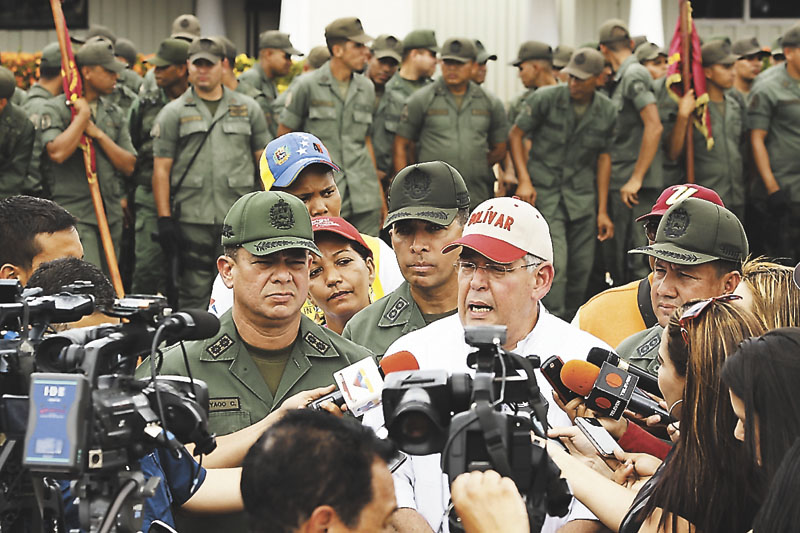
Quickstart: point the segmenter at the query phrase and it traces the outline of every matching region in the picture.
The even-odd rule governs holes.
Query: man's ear
[[[553,264],[550,262],[546,262],[537,269],[532,287],[532,296],[537,300],[543,299],[549,292],[551,288],[555,273]]]
[[[741,273],[737,271],[732,271],[723,276],[723,288],[724,294],[730,294],[734,292],[734,291],[741,281]]]
[[[326,531],[334,525],[340,522],[340,521],[336,512],[331,506],[323,505],[314,509],[314,510],[302,529],[303,532],[314,533]]]
[[[0,279],[20,279],[21,269],[15,265],[8,263],[4,263],[0,269]]]
[[[235,263],[234,259],[226,255],[220,255],[217,260],[217,267],[221,278],[226,287],[229,289],[233,289],[232,269]]]

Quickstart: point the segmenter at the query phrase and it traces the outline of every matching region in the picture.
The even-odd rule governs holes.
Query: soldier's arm
[[[489,153],[487,155],[487,159],[490,166],[500,162],[504,159],[507,152],[507,142],[499,142],[501,143],[491,144]]]
[[[416,162],[416,148],[415,144],[418,140],[423,124],[424,113],[422,103],[417,93],[407,100],[402,110],[393,146],[393,163],[395,174],[404,168]]]
[[[22,131],[15,141],[9,166],[11,173],[18,178],[23,179],[28,175],[28,169],[32,156],[35,137],[35,130],[33,124],[30,120],[26,120],[21,125]]]
[[[158,217],[171,217],[170,196],[170,174],[174,159],[162,157],[154,157],[154,167],[152,179],[152,186]]]
[[[771,194],[779,190],[780,187],[772,171],[768,152],[765,143],[765,138],[767,134],[767,130],[761,129],[752,129],[750,134],[754,161],[766,189],[767,194]]]
[[[490,150],[487,156],[488,162],[490,167],[504,160],[507,153],[507,143],[509,132],[509,125],[505,111],[502,104],[499,99],[493,97],[491,100],[491,124],[488,137],[488,141]]]
[[[667,157],[672,161],[676,160],[683,151],[688,127],[691,115],[695,107],[694,91],[690,89],[681,99],[678,108],[678,113],[675,120],[675,123],[669,136]]]
[[[655,103],[650,103],[643,107],[639,113],[644,125],[641,145],[633,173],[626,184],[619,190],[623,201],[629,208],[638,203],[638,191],[642,187],[645,176],[658,151],[663,129]]]
[[[610,154],[606,152],[598,155],[597,162],[597,206],[598,212],[597,219],[598,233],[597,237],[599,241],[604,241],[613,237],[614,233],[614,226],[608,214],[608,194],[610,185],[611,167],[611,159]]]
[[[75,151],[78,147],[81,138],[91,118],[91,111],[87,102],[82,97],[74,102],[75,109],[79,110],[69,125],[58,135],[52,140],[46,144],[46,150],[48,155],[53,162],[60,164],[67,160]],[[55,111],[50,112],[55,119]]]
[[[413,154],[415,153],[415,146],[414,142],[396,133],[393,146],[393,162],[395,174],[407,166],[413,164],[414,162]]]
[[[542,98],[534,93],[532,102],[523,101],[519,103],[520,108],[516,115],[516,120],[509,134],[509,142],[511,155],[516,173],[518,184],[515,195],[534,206],[537,194],[527,167],[529,147],[524,144],[525,136],[531,134],[535,129],[539,119],[534,117],[534,109],[540,109],[538,103]]]
[[[106,155],[114,168],[129,178],[133,173],[135,169],[136,159],[136,155],[117,144],[110,136],[90,121],[85,131],[87,135],[94,139]]]
[[[310,90],[308,84],[299,80],[294,86],[287,89],[288,93],[285,101],[286,103],[282,110],[278,119],[279,124],[277,131],[278,136],[295,131],[299,131],[308,114],[308,95]]]
[[[242,468],[217,468],[215,469],[207,469],[205,479],[191,498],[182,505],[180,509],[195,513],[208,513],[215,514],[236,512],[245,510],[240,489]]]

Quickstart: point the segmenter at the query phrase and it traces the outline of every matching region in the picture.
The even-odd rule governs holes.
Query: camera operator
[[[28,279],[40,264],[61,257],[83,257],[83,248],[76,227],[77,219],[58,204],[45,199],[19,195],[0,200],[0,279],[18,279],[23,286],[27,283]]]
[[[549,291],[554,276],[552,244],[547,223],[535,207],[515,198],[495,198],[480,204],[470,215],[461,238],[444,246],[443,253],[460,246],[461,250],[456,266],[458,273],[458,313],[402,337],[389,347],[387,354],[407,350],[415,356],[422,370],[445,369],[451,372],[468,372],[467,355],[470,350],[464,339],[464,326],[491,325],[507,325],[507,341],[502,347],[524,356],[537,355],[543,360],[552,355],[560,355],[563,359],[582,358],[594,347],[608,348],[605,343],[546,312],[540,301]],[[450,530],[446,520],[442,523],[449,491],[440,466],[440,454],[413,456],[395,474],[398,502],[404,514],[415,510],[425,518],[434,530]],[[560,531],[595,531],[599,526],[592,514],[578,504],[573,503],[570,514],[563,520],[547,516],[543,531],[556,531],[567,522],[572,522]],[[570,421],[562,411],[552,407],[547,416],[549,425],[567,425]],[[545,379],[537,374],[538,385],[544,398],[550,398],[552,389]],[[366,415],[370,423],[381,424],[381,412],[371,417],[371,412]]]

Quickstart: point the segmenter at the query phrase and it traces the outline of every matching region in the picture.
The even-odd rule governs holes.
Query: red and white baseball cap
[[[712,202],[722,207],[725,207],[723,202],[719,195],[712,189],[696,184],[685,183],[681,185],[674,185],[667,188],[663,191],[652,208],[650,212],[637,218],[636,221],[640,222],[651,217],[664,215],[669,208],[677,202],[686,198],[696,198]]]
[[[315,235],[321,232],[329,232],[337,234],[348,240],[355,242],[362,246],[371,258],[373,255],[372,251],[366,243],[361,235],[355,227],[343,218],[337,217],[321,216],[323,217],[316,217],[311,219],[313,232]]]
[[[553,249],[548,225],[541,213],[531,205],[516,197],[502,197],[484,201],[471,213],[461,238],[446,245],[441,252],[446,253],[458,246],[465,246],[498,263],[511,263],[529,253],[544,260],[553,261]]]

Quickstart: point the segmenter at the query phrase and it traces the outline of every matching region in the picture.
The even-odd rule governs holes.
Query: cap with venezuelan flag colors
[[[309,133],[301,132],[292,132],[279,137],[271,141],[266,147],[261,156],[259,163],[260,176],[266,191],[274,187],[289,187],[304,168],[312,164],[319,163],[329,166],[334,172],[340,170],[332,161],[328,151],[319,138]]]

